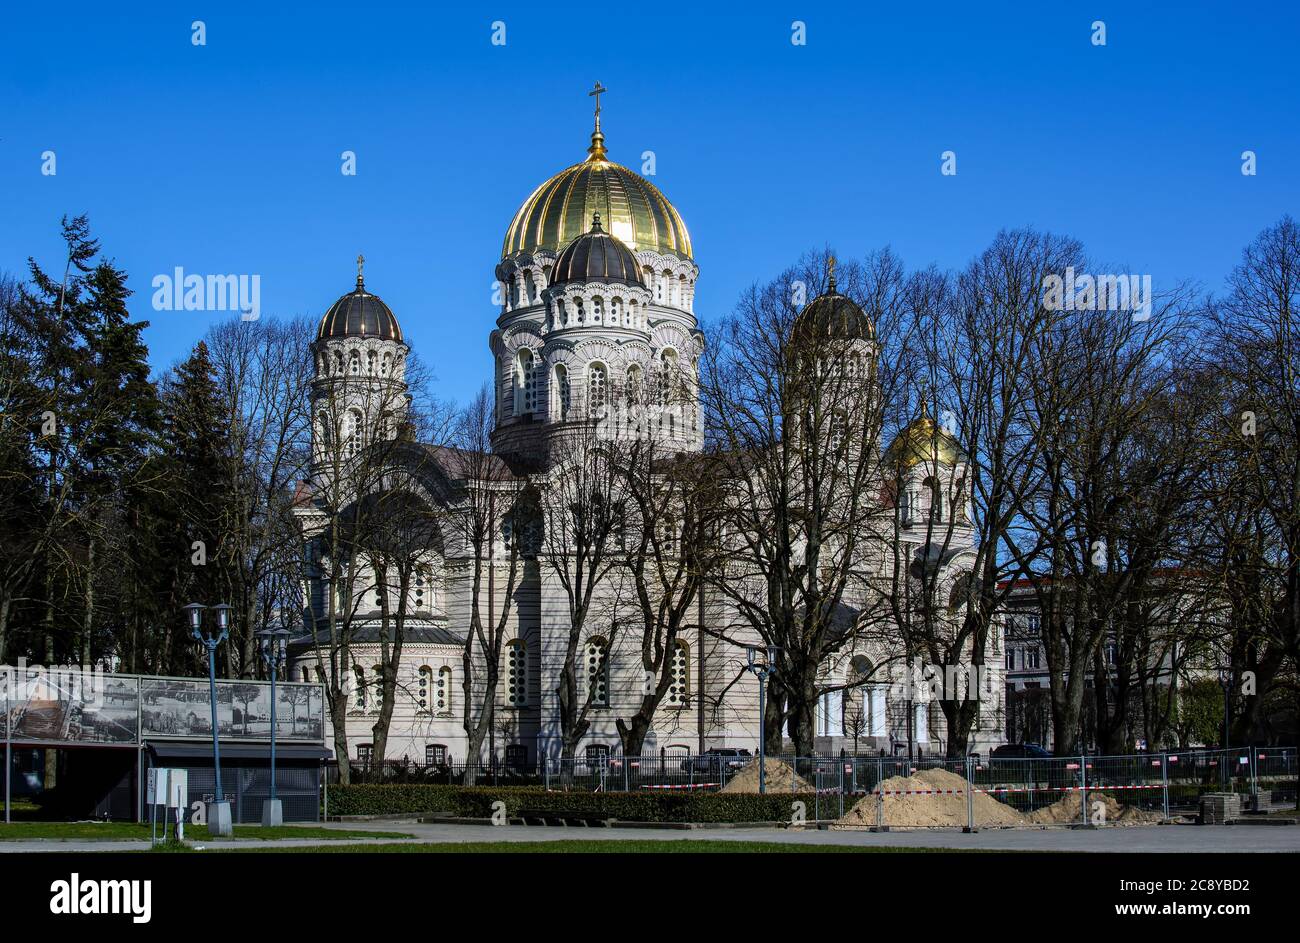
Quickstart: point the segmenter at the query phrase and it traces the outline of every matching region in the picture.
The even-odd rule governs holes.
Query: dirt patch
[[[1098,824],[1126,826],[1148,825],[1160,822],[1164,818],[1161,814],[1123,805],[1111,796],[1103,793],[1090,793],[1088,799],[1089,821],[1093,820],[1099,802],[1104,804],[1104,821]],[[1033,824],[1069,824],[1081,821],[1081,793],[1072,792],[1056,802],[1030,813],[1026,819]]]
[[[894,777],[884,780],[881,786],[883,792],[947,790],[958,791],[953,794],[931,795],[885,795],[883,802],[883,824],[892,827],[964,827],[968,824],[966,782],[963,777],[942,769],[921,770],[909,777]],[[977,792],[973,797],[975,826],[1005,826],[1024,825],[1026,820],[1019,812],[989,795]],[[877,795],[863,797],[836,824],[840,826],[873,826],[877,824]]]
[[[778,759],[767,757],[764,763],[764,777],[767,792],[806,793],[814,791],[814,787],[797,775],[790,765]],[[756,758],[734,775],[720,791],[726,793],[759,793],[759,767]]]

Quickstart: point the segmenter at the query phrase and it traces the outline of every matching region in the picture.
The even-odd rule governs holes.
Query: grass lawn
[[[0,824],[0,841],[47,839],[56,840],[149,840],[151,832],[149,823],[105,822],[82,822],[66,823],[44,822],[17,822],[9,824]],[[407,833],[387,831],[373,831],[330,829],[311,826],[288,826],[269,828],[253,825],[235,825],[234,839],[262,840],[288,838],[305,838],[327,840],[354,838],[376,838],[387,839],[412,837]],[[187,825],[186,836],[191,842],[208,839],[206,826]]]
[[[955,853],[950,849],[806,844],[750,841],[708,840],[566,840],[526,842],[428,843],[255,848],[248,851],[294,853],[445,853],[452,854],[475,853],[610,853],[620,854],[643,853],[895,853]]]

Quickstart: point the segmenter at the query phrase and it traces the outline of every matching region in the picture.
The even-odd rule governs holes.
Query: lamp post
[[[192,602],[185,607],[192,636],[206,648],[208,659],[215,782],[214,800],[208,807],[208,820],[209,834],[213,836],[229,836],[233,834],[230,806],[225,800],[221,774],[218,725],[217,696],[215,682],[215,653],[218,645],[228,637],[230,621],[231,606],[223,603],[212,607],[216,614],[217,634],[204,633],[202,629],[203,616],[206,606]]]
[[[759,689],[759,793],[765,795],[765,694],[766,680],[774,671],[775,654],[780,649],[769,645],[766,650],[768,658],[760,664],[757,659],[758,648],[754,646],[747,647],[747,670],[751,671],[758,679]]]
[[[262,823],[264,827],[277,827],[283,824],[282,805],[276,794],[276,730],[278,707],[276,688],[277,675],[284,665],[286,652],[285,645],[289,632],[283,628],[268,629],[256,633],[260,640],[259,651],[263,662],[267,667],[271,675],[270,754],[270,776],[269,799],[263,808]]]
[[[1222,745],[1223,752],[1221,777],[1226,788],[1233,772],[1230,766],[1229,752],[1230,728],[1230,695],[1233,674],[1230,661],[1220,663],[1219,674],[1219,679],[1223,689],[1224,699],[1223,703],[1224,707]]]

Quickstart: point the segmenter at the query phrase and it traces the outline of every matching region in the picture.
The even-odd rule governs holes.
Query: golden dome
[[[887,465],[896,464],[903,471],[919,465],[931,465],[937,462],[941,466],[951,467],[963,462],[965,458],[956,439],[940,427],[930,415],[923,399],[921,406],[921,415],[901,430],[888,449],[885,460]]]
[[[607,230],[633,251],[646,249],[687,259],[693,255],[689,234],[679,213],[653,184],[629,169],[606,159],[603,135],[597,126],[587,160],[564,169],[539,186],[518,209],[505,235],[501,257],[547,249],[557,252],[572,240],[586,232],[595,212],[606,222]]]

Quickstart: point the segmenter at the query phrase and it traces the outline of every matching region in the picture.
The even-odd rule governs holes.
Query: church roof
[[[450,645],[462,645],[465,641],[443,625],[425,622],[408,615],[404,625],[404,643]],[[353,623],[348,643],[377,643],[380,639],[381,622],[377,615],[372,619],[357,618]],[[288,648],[294,652],[312,648],[316,641],[310,632],[304,632],[289,640]],[[328,631],[318,635],[323,645],[328,645]]]
[[[554,286],[573,281],[581,281],[640,286],[645,285],[632,252],[618,239],[602,229],[600,213],[595,213],[592,220],[591,229],[568,244],[558,257],[550,275],[550,285]]]
[[[548,249],[556,252],[586,231],[593,214],[600,213],[609,231],[634,252],[645,249],[689,260],[693,256],[690,236],[678,211],[656,186],[630,169],[608,160],[598,118],[587,160],[559,172],[536,188],[518,209],[503,239],[502,256]]]
[[[318,339],[349,337],[370,337],[403,342],[402,332],[396,318],[390,308],[377,296],[366,291],[361,266],[365,260],[359,256],[356,288],[338,299],[323,316],[318,329]]]
[[[795,319],[792,329],[792,341],[796,344],[803,343],[815,345],[818,340],[875,340],[875,329],[871,320],[857,303],[848,297],[838,293],[834,275],[834,258],[830,262],[829,286],[827,291],[810,301]]]
[[[928,407],[923,396],[920,415],[901,430],[888,449],[885,459],[886,464],[895,465],[903,471],[919,465],[956,466],[967,459],[955,437],[939,426],[929,412]]]

